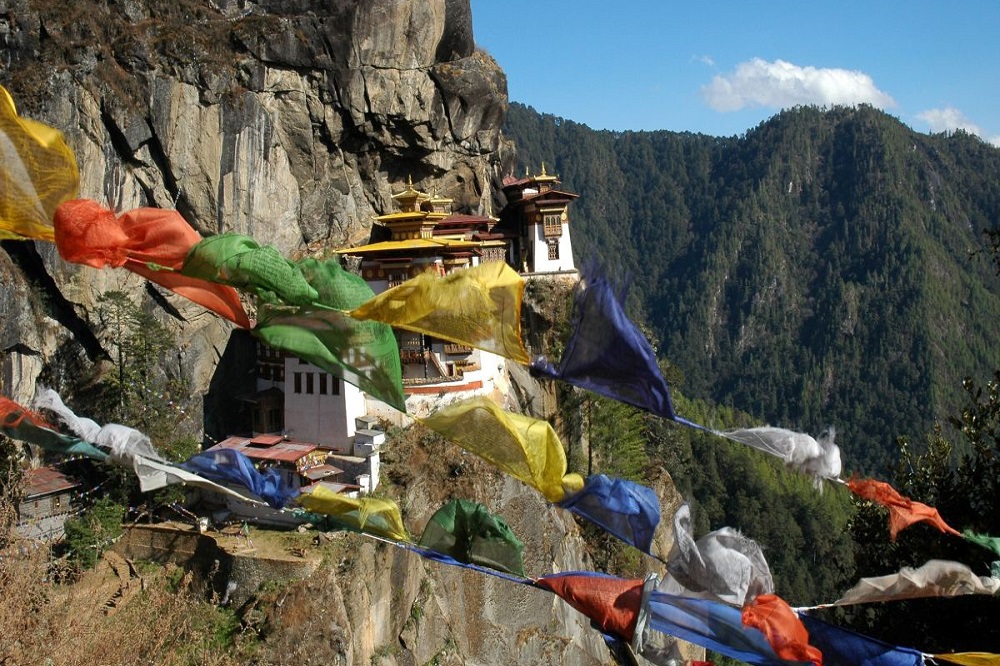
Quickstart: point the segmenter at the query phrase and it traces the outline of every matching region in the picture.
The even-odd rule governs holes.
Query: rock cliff
[[[507,105],[505,76],[492,59],[474,45],[469,0],[323,0],[203,1],[103,0],[76,4],[47,0],[0,0],[0,82],[12,92],[22,114],[61,128],[76,153],[81,173],[81,196],[103,201],[119,211],[144,206],[175,208],[201,233],[243,232],[288,254],[317,252],[367,239],[373,216],[391,211],[391,196],[409,177],[418,188],[453,198],[456,211],[494,214],[502,163],[510,153],[499,132]],[[269,639],[276,661],[340,663],[602,663],[609,658],[602,641],[581,616],[550,595],[473,574],[447,570],[391,548],[363,542],[350,562],[322,569],[289,592],[294,602],[273,609],[272,625],[283,633]],[[66,389],[109,356],[94,331],[94,303],[101,291],[117,289],[144,295],[144,305],[175,330],[194,395],[204,394],[230,334],[230,326],[124,272],[101,271],[65,264],[50,244],[3,241],[0,257],[0,392],[27,403],[39,380]],[[494,474],[490,480],[456,486],[504,513],[527,546],[529,571],[538,574],[557,569],[591,568],[575,523],[517,483]],[[410,523],[421,526],[442,496],[420,479],[411,479],[405,494]]]
[[[506,78],[493,60],[474,45],[469,0],[440,0],[418,3],[378,0],[223,2],[130,0],[68,4],[49,0],[0,0],[0,82],[12,92],[21,113],[62,129],[76,153],[81,173],[81,196],[105,202],[120,211],[144,205],[176,209],[203,234],[237,230],[289,253],[321,250],[366,240],[373,216],[391,211],[391,196],[410,177],[417,186],[455,199],[457,210],[491,214],[504,146],[499,131],[506,108]],[[64,367],[76,356],[95,363],[103,355],[99,343],[88,332],[95,295],[108,288],[142,290],[143,282],[113,271],[100,272],[61,263],[51,246],[5,243],[0,263],[4,316],[2,327],[4,389],[18,399],[30,398],[35,378],[60,350]],[[169,296],[164,298],[179,311],[171,319],[187,352],[185,359],[196,393],[204,390],[228,332],[226,326]]]

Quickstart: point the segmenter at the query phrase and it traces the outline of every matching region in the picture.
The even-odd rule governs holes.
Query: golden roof
[[[465,249],[478,247],[480,243],[472,241],[445,239],[429,239],[420,238],[394,241],[384,241],[367,245],[350,248],[336,249],[337,254],[361,254],[400,250],[456,249]]]
[[[546,172],[545,162],[542,162],[541,167],[541,173],[533,177],[533,180],[541,182],[551,182],[558,181],[558,176],[548,175]]]
[[[407,187],[406,189],[396,194],[392,195],[392,198],[398,201],[415,201],[422,202],[432,198],[428,194],[417,190],[413,187],[412,176],[408,176]]]
[[[431,214],[426,211],[400,211],[378,216],[375,219],[381,222],[390,222],[408,220],[422,220],[426,218]]]

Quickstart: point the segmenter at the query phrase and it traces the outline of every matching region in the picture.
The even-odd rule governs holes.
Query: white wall
[[[358,388],[294,357],[287,357],[285,361],[285,386],[284,390],[285,430],[290,438],[305,442],[332,446],[349,451],[355,431],[355,418],[367,414],[364,396]],[[326,374],[326,394],[321,393],[321,381],[319,377]],[[295,373],[300,375],[300,391],[296,392]],[[339,388],[335,395],[333,389],[335,385]],[[310,392],[309,375],[312,383]]]
[[[548,244],[544,237],[544,224],[531,224],[528,229],[529,241],[532,245],[533,265],[529,267],[532,272],[546,272],[569,271],[575,270],[572,252],[569,227],[568,223],[564,221],[562,225],[562,234],[559,238],[559,260],[548,260]]]

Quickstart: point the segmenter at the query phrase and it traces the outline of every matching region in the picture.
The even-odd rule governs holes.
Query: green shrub
[[[71,560],[81,569],[89,569],[93,567],[102,553],[123,533],[122,521],[124,516],[124,507],[107,498],[103,498],[86,510],[77,518],[68,519],[65,524],[65,543]]]

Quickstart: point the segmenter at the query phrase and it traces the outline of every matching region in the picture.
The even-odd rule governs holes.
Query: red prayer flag
[[[823,658],[820,650],[810,645],[808,632],[796,614],[784,600],[774,594],[764,594],[756,597],[743,607],[741,617],[744,626],[755,628],[762,632],[778,656],[789,661],[810,662],[818,666],[822,666]]]
[[[117,216],[93,200],[77,199],[62,204],[56,210],[54,220],[56,245],[61,256],[67,261],[97,268],[110,267],[124,267],[212,311],[244,328],[250,328],[250,323],[234,288],[183,275],[179,272],[190,248],[203,239],[177,211],[152,208],[139,208]]]
[[[593,573],[568,573],[546,576],[535,580],[536,584],[553,592],[596,623],[604,632],[628,641],[632,640],[636,628],[642,597],[644,581],[640,579],[624,579]]]
[[[944,533],[961,536],[961,533],[948,525],[939,514],[938,510],[925,504],[914,501],[902,495],[887,483],[869,479],[859,479],[855,477],[848,481],[847,485],[850,490],[860,497],[877,503],[888,508],[890,515],[890,537],[894,541],[900,531],[917,522],[928,522]]]
[[[11,429],[16,428],[25,420],[35,426],[55,430],[53,426],[49,425],[42,416],[28,410],[13,400],[0,394],[0,422],[3,426]]]

